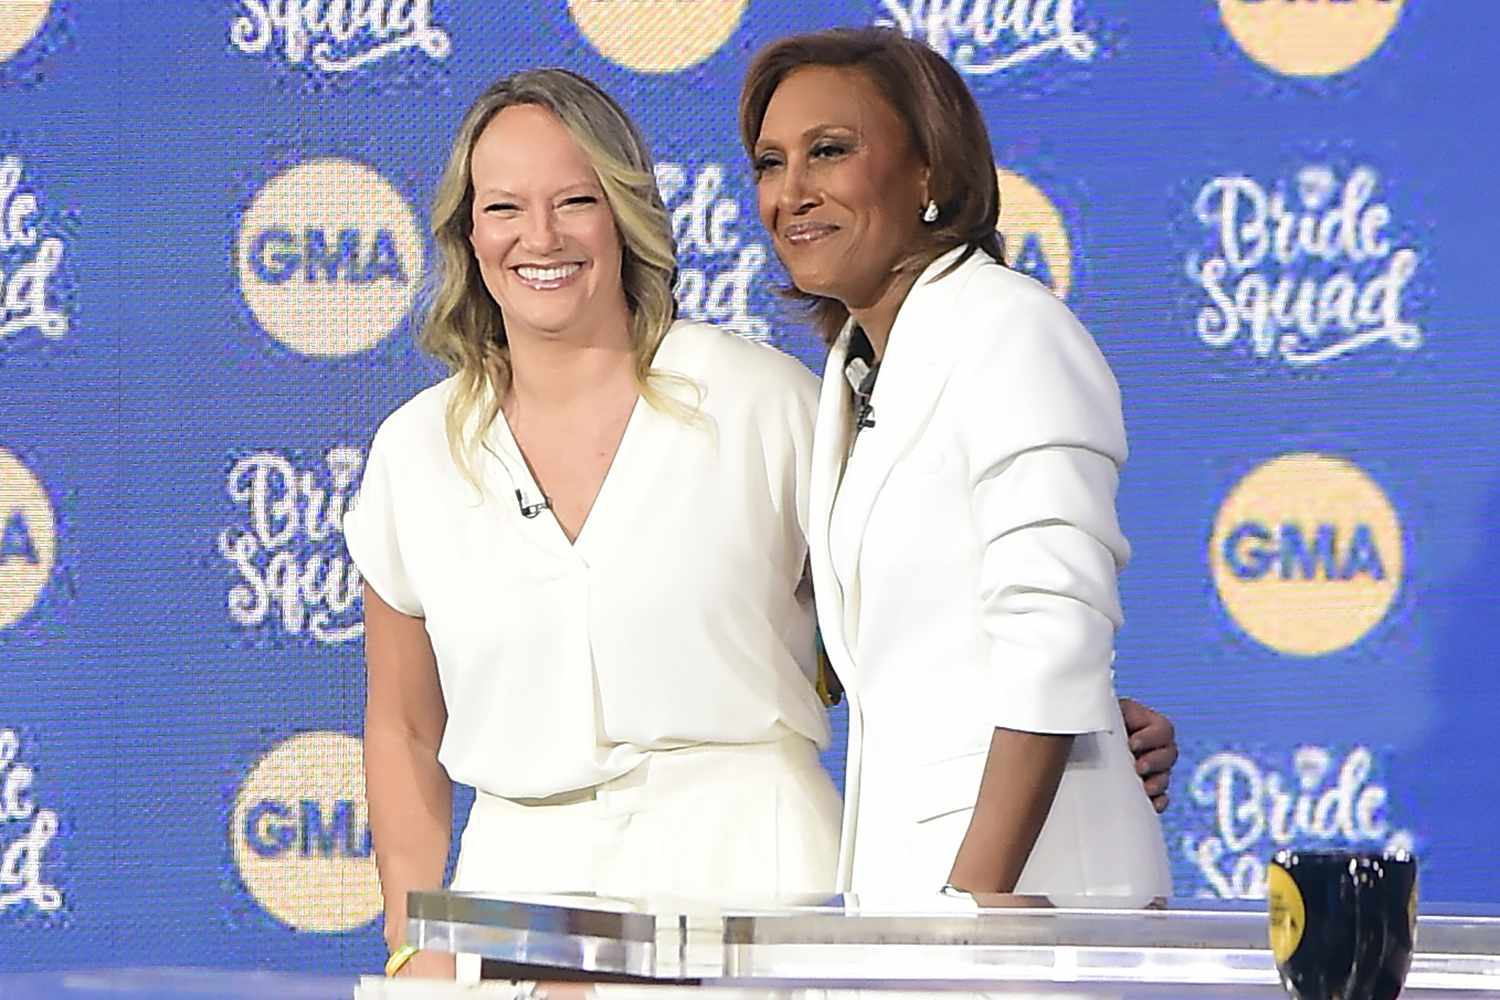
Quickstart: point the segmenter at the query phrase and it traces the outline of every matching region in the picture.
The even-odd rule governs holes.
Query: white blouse
[[[542,498],[502,415],[496,419],[475,459],[484,488],[482,497],[452,461],[443,425],[452,379],[419,393],[384,421],[373,440],[358,499],[344,517],[347,546],[363,577],[390,606],[424,620],[435,653],[448,717],[439,757],[452,778],[498,797],[539,797],[594,785],[628,772],[648,750],[703,743],[746,743],[773,740],[795,731],[826,747],[829,723],[814,690],[813,608],[807,588],[798,589],[806,559],[805,514],[817,381],[797,360],[709,325],[680,321],[667,333],[653,367],[692,379],[702,397],[667,386],[674,397],[698,406],[702,421],[689,422],[638,401],[606,479],[576,542],[571,544],[550,511],[524,517],[515,491],[530,505]]]

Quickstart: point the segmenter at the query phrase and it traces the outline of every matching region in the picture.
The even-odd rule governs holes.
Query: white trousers
[[[833,893],[842,803],[819,759],[815,744],[798,735],[774,742],[742,745],[714,744],[652,752],[632,772],[593,788],[537,800],[514,800],[478,793],[462,836],[453,890],[495,894],[581,892],[632,898],[664,896],[720,900],[766,900],[774,896]],[[478,979],[478,957],[460,956],[459,979]]]

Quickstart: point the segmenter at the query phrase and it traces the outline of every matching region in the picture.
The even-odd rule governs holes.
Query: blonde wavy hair
[[[673,294],[677,262],[670,219],[658,190],[651,156],[637,127],[618,104],[593,82],[566,70],[552,68],[523,71],[494,83],[473,102],[462,120],[434,198],[430,221],[438,256],[419,340],[421,348],[446,364],[457,380],[446,412],[446,433],[453,459],[467,479],[479,486],[472,459],[485,433],[497,416],[511,381],[511,363],[503,315],[484,284],[470,242],[474,189],[471,177],[471,156],[478,138],[497,113],[510,106],[529,105],[547,109],[559,119],[592,162],[622,241],[622,282],[630,316],[630,333],[635,356],[635,379],[642,397],[653,407],[685,417],[694,409],[664,393],[665,383],[693,385],[689,380],[653,370],[652,362],[678,311]]]

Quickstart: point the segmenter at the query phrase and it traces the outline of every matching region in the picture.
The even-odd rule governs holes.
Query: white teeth
[[[559,281],[570,276],[580,269],[581,265],[577,264],[571,264],[547,268],[528,266],[521,266],[516,269],[521,278],[529,282],[540,283]]]

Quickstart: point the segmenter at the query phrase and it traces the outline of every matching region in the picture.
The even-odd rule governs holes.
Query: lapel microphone
[[[880,364],[870,365],[865,358],[856,356],[850,359],[845,366],[845,375],[852,388],[856,405],[856,429],[871,428],[875,426],[873,415],[872,396]]]
[[[862,329],[856,328],[850,338],[844,373],[853,391],[856,408],[856,430],[874,427],[872,396],[880,364],[875,359],[873,346]]]
[[[856,391],[856,396],[859,401],[859,406],[856,412],[856,429],[872,428],[876,425],[873,415],[872,395],[879,367],[878,363],[868,369]]]
[[[525,502],[521,491],[518,487],[515,492],[519,510],[523,517],[530,519],[537,517],[542,511],[551,509],[550,500],[543,494],[540,502],[529,504]]]

